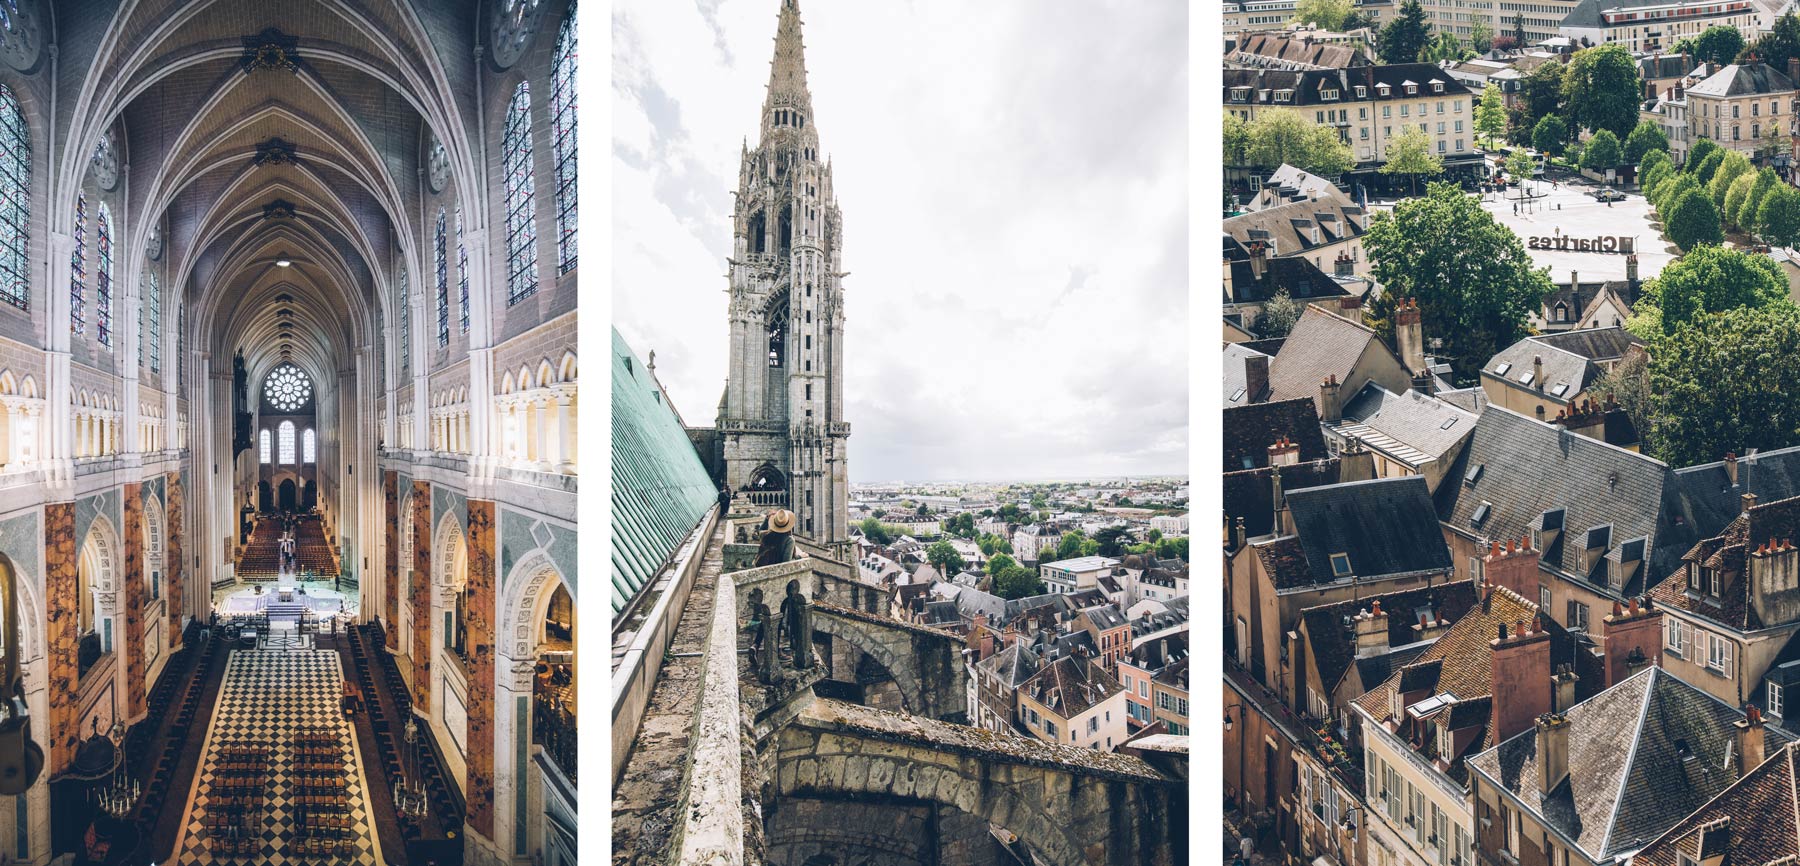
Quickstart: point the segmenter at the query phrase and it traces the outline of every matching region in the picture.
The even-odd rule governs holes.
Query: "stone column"
[[[145,624],[143,618],[143,508],[141,483],[129,482],[122,486],[122,544],[124,552],[121,578],[124,584],[119,595],[123,603],[123,630],[126,707],[124,715],[129,722],[134,722],[146,715],[145,686]]]
[[[468,500],[468,570],[467,629],[468,633],[467,780],[466,787],[467,821],[471,829],[490,840],[494,838],[495,702],[497,607],[497,577],[495,573],[496,511],[494,501]]]
[[[538,401],[537,408],[540,424],[540,470],[546,472],[558,472],[563,462],[562,451],[564,428],[563,420],[559,414],[560,404],[555,394],[546,392]]]
[[[165,473],[167,494],[166,519],[168,537],[165,542],[165,594],[169,619],[169,652],[181,648],[183,626],[185,557],[183,545],[184,531],[185,498],[182,475],[178,470]]]
[[[51,775],[61,772],[71,762],[79,738],[75,683],[78,678],[79,607],[74,505],[73,501],[48,503],[44,506],[45,522],[46,649],[49,665],[49,721],[48,738],[51,745],[48,770]]]
[[[410,602],[413,620],[413,643],[411,649],[415,708],[426,711],[430,708],[432,643],[431,636],[433,626],[430,592],[433,538],[431,532],[432,506],[430,485],[426,481],[413,480],[414,505],[413,510],[413,573],[410,590]]]
[[[560,464],[556,469],[565,474],[577,474],[577,445],[578,441],[577,418],[574,403],[574,395],[570,389],[574,386],[564,385],[559,388],[555,398],[557,403],[561,437]]]

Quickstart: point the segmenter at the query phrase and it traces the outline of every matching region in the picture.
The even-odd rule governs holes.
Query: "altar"
[[[294,599],[295,587],[289,586],[278,587],[277,597],[280,602],[292,602]]]

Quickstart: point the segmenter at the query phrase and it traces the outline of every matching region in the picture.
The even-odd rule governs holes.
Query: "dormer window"
[[[1334,553],[1329,556],[1334,578],[1343,578],[1351,575],[1351,568],[1347,553]]]
[[[1382,84],[1378,86],[1378,95],[1382,98],[1386,98],[1390,95],[1391,91],[1390,85]]]
[[[1326,101],[1335,101],[1339,99],[1340,91],[1333,89],[1321,91],[1321,98]]]
[[[1248,87],[1233,87],[1231,91],[1231,97],[1233,102],[1242,103],[1248,101],[1251,89]]]
[[[1403,710],[1403,697],[1397,686],[1390,696],[1390,715],[1397,727],[1404,719]]]
[[[1357,99],[1365,99],[1367,96],[1367,87],[1362,85],[1358,85],[1354,87],[1355,95]]]
[[[1431,82],[1433,91],[1435,93],[1440,93],[1444,92],[1444,86],[1443,82],[1435,80]]]
[[[1275,90],[1275,102],[1280,103],[1292,103],[1293,91],[1290,89]]]
[[[1405,86],[1407,95],[1417,95],[1417,85],[1412,83],[1407,83]]]
[[[1440,759],[1446,762],[1452,761],[1453,755],[1453,737],[1446,723],[1437,726],[1437,745]]]

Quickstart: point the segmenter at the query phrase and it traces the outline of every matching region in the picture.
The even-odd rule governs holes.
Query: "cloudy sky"
[[[1185,0],[802,0],[807,67],[821,149],[831,158],[845,226],[847,402],[852,481],[1070,479],[1129,474],[1186,474],[1188,430],[1187,17]],[[617,0],[613,20],[614,324],[641,355],[655,350],[657,371],[689,425],[712,424],[727,374],[726,265],[740,146],[758,130],[780,0]]]

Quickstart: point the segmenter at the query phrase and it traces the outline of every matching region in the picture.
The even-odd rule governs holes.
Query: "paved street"
[[[1590,195],[1599,186],[1583,179],[1578,182],[1539,180],[1529,183],[1531,193],[1544,195],[1531,201],[1523,213],[1513,214],[1517,191],[1509,188],[1504,199],[1497,193],[1484,196],[1483,206],[1501,222],[1527,241],[1528,251],[1538,266],[1550,266],[1552,280],[1566,281],[1571,270],[1578,271],[1582,281],[1625,278],[1626,256],[1618,253],[1558,251],[1529,248],[1529,238],[1565,236],[1580,238],[1619,236],[1634,238],[1639,256],[1639,279],[1651,279],[1676,257],[1665,245],[1652,221],[1652,208],[1643,196],[1634,192],[1609,206]]]

